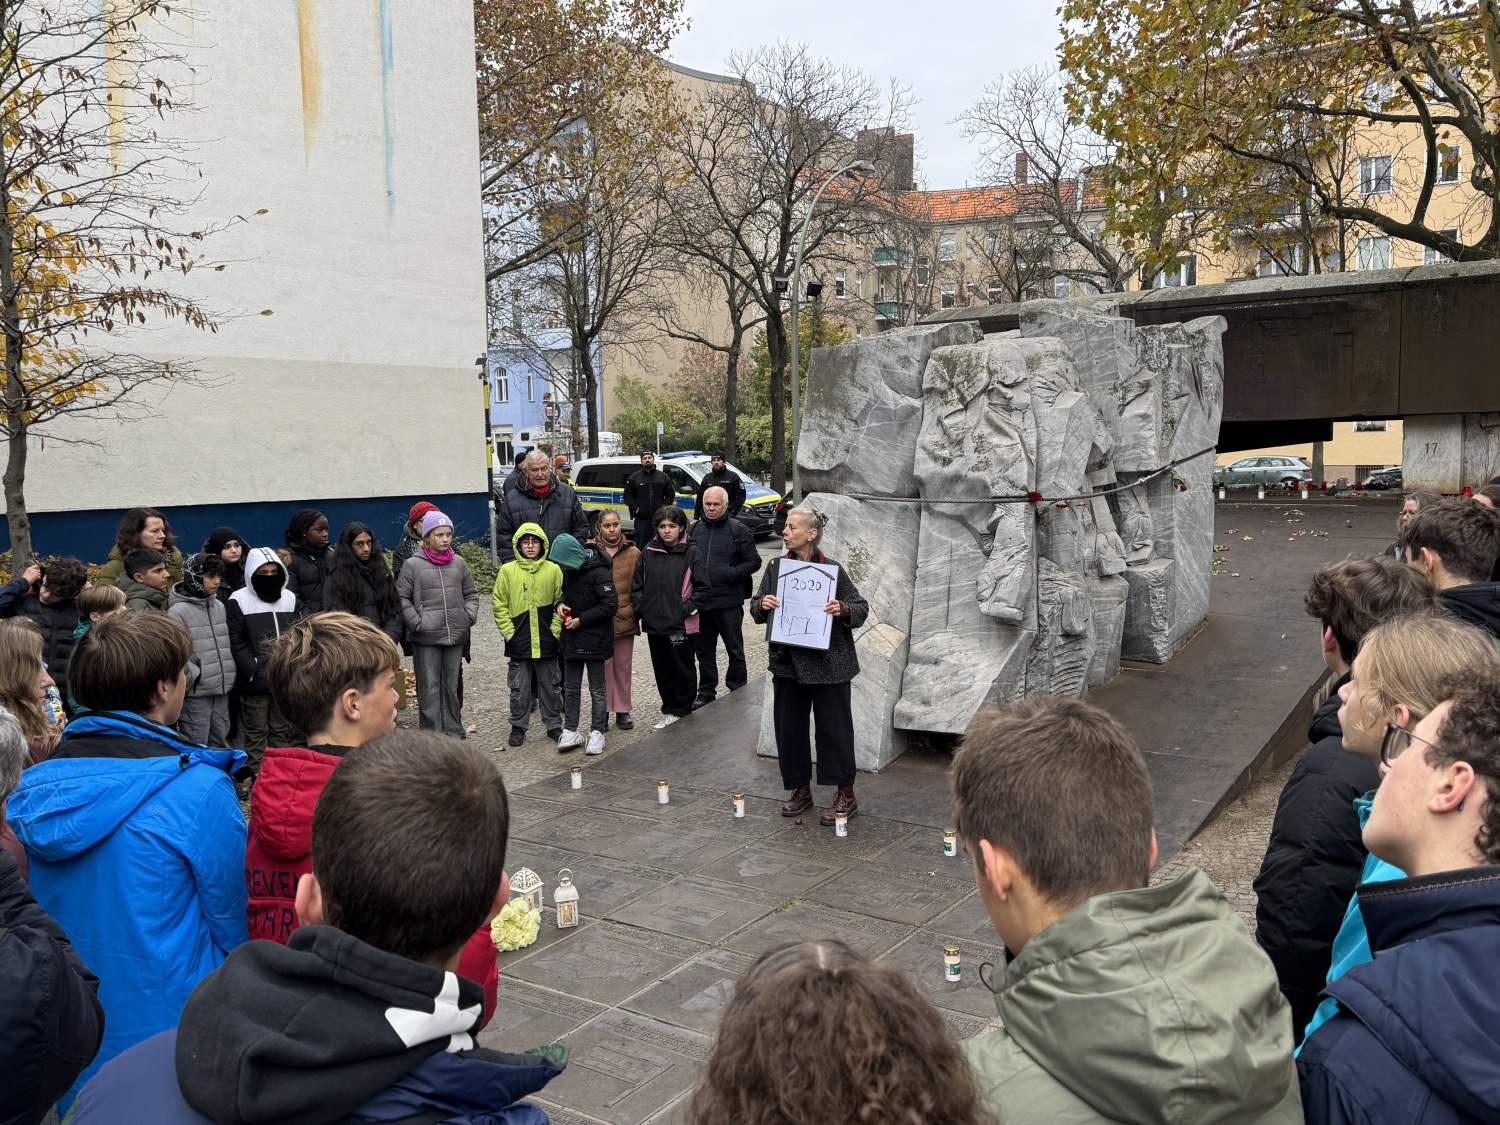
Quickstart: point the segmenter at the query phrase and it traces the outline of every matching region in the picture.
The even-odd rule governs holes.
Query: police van
[[[596,457],[576,462],[572,471],[572,483],[593,529],[597,527],[598,518],[606,510],[617,510],[626,529],[633,528],[633,520],[624,503],[624,488],[629,477],[641,468],[639,457]],[[710,455],[701,451],[693,450],[664,454],[657,461],[657,467],[665,473],[676,494],[676,505],[694,519],[698,484],[712,468]],[[758,537],[772,534],[776,510],[781,498],[777,493],[757,483],[747,474],[726,462],[726,467],[740,476],[745,488],[746,501],[737,518]]]

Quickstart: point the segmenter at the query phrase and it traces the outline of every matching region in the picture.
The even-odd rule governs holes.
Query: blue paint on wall
[[[395,146],[394,65],[393,36],[391,0],[378,0],[378,11],[381,63],[382,108],[384,135],[384,163],[388,221],[394,217],[395,206],[394,177]]]
[[[487,497],[481,493],[311,500],[304,503],[279,502],[189,506],[164,509],[180,549],[186,554],[198,550],[215,527],[230,526],[255,546],[280,547],[292,514],[301,507],[316,507],[328,515],[332,542],[346,523],[357,521],[369,524],[386,550],[398,544],[410,506],[422,499],[435,503],[454,521],[458,538],[487,541],[489,524]],[[105,562],[123,512],[117,509],[32,514],[31,519],[34,550],[41,555],[73,555],[93,564]],[[9,549],[8,527],[0,519],[0,551]]]

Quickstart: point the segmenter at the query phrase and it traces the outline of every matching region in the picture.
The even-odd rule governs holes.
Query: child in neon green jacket
[[[494,620],[506,643],[511,714],[510,747],[524,744],[535,689],[548,737],[557,742],[562,729],[561,668],[558,658],[562,620],[556,609],[562,590],[562,570],[546,557],[549,545],[546,534],[538,524],[523,523],[513,535],[514,559],[499,567],[492,597]]]

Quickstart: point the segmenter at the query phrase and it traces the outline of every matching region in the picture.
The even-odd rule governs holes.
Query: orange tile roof
[[[1032,210],[1040,210],[1040,198],[1047,189],[1044,184],[1027,184],[944,190],[903,192],[900,198],[900,209],[910,217],[937,223],[974,221],[1017,216]],[[1087,181],[1083,205],[1091,209],[1103,207],[1102,196],[1096,181]],[[1064,205],[1072,207],[1077,195],[1077,179],[1061,184]]]

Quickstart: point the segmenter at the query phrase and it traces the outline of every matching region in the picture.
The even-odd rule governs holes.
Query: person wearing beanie
[[[306,614],[320,613],[323,608],[323,590],[331,558],[329,542],[329,520],[320,510],[308,508],[295,512],[284,534],[284,544],[288,554],[289,577],[287,587],[297,598],[301,611]]]
[[[401,542],[393,549],[391,569],[394,578],[399,579],[403,565],[415,554],[420,553],[422,535],[421,524],[425,515],[439,510],[436,504],[426,501],[417,501],[409,510]]]
[[[298,616],[297,597],[287,589],[287,568],[272,548],[252,548],[246,558],[247,586],[231,596],[228,611],[231,648],[236,666],[236,681],[241,694],[243,737],[248,763],[236,777],[244,785],[258,772],[268,741],[284,746],[291,737],[290,725],[271,694],[267,672],[272,643]]]
[[[562,600],[557,609],[562,623],[561,643],[564,687],[564,727],[558,745],[559,752],[568,752],[586,743],[579,729],[583,676],[587,671],[591,704],[591,724],[585,752],[590,755],[602,754],[608,719],[605,664],[614,651],[614,621],[619,601],[614,579],[612,560],[602,551],[582,546],[572,535],[562,533],[552,543],[549,556],[563,571]]]
[[[205,541],[202,549],[204,553],[218,556],[225,567],[218,588],[218,598],[227,605],[230,595],[246,586],[245,567],[245,555],[248,550],[248,544],[233,528],[219,527],[213,530]]]
[[[177,732],[193,744],[221,748],[228,747],[229,725],[229,694],[234,688],[236,672],[229,631],[227,606],[216,596],[226,566],[219,555],[199,551],[184,562],[182,581],[171,587],[167,613],[186,626],[193,646],[189,665],[188,688],[176,726]]]
[[[412,647],[421,728],[465,739],[459,691],[461,661],[478,613],[479,597],[466,561],[452,549],[454,527],[450,518],[434,509],[421,516],[421,548],[404,563],[396,583],[406,633]]]

